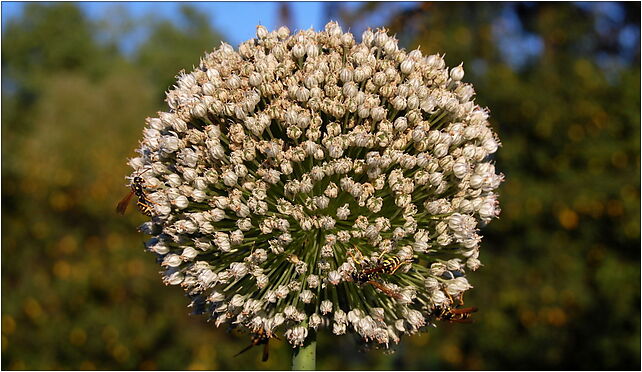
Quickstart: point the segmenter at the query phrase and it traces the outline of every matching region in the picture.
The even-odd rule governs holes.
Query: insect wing
[[[247,351],[252,348],[256,344],[252,343],[246,347],[239,352],[235,355],[233,356],[236,357]]]
[[[477,307],[467,307],[469,308],[451,309],[450,311],[451,313],[456,314],[468,314],[479,311]]]
[[[363,270],[363,273],[367,275],[372,274],[383,272],[383,268],[380,266],[372,268]]]
[[[463,319],[449,319],[448,321],[452,323],[473,323],[473,319],[467,318]]]
[[[125,212],[133,195],[134,195],[134,191],[132,189],[117,205],[116,211],[123,216]]]
[[[400,294],[394,292],[384,285],[378,282],[372,280],[365,282],[368,284],[372,285],[386,294],[387,295],[398,299],[402,298]]]

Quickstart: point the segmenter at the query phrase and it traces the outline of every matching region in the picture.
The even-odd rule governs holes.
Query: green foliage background
[[[354,339],[320,334],[317,360],[319,369],[640,369],[640,45],[624,50],[614,35],[631,26],[639,45],[640,3],[614,4],[625,16],[609,22],[605,33],[599,8],[565,3],[513,4],[420,3],[403,11],[386,4],[362,3],[357,9],[338,9],[343,24],[357,30],[378,14],[389,14],[389,27],[407,49],[420,45],[424,53],[447,52],[446,61],[452,67],[464,61],[467,80],[475,84],[480,105],[490,107],[492,121],[504,144],[495,161],[507,180],[500,190],[503,214],[485,229],[481,258],[485,266],[470,276],[474,289],[466,301],[481,308],[473,325],[444,324],[422,335],[405,338],[392,356],[380,351],[359,352]],[[135,20],[117,9],[100,22],[90,21],[76,5],[61,3],[53,5],[27,4],[21,17],[6,24],[2,37],[2,369],[289,369],[290,349],[282,342],[273,342],[270,361],[261,364],[257,349],[235,358],[231,357],[249,342],[246,335],[231,334],[191,315],[181,289],[162,286],[154,256],[143,251],[144,236],[135,230],[145,217],[133,212],[121,218],[114,213],[115,204],[125,193],[126,158],[132,155],[146,117],[163,108],[163,95],[180,69],[195,66],[204,51],[217,47],[221,38],[205,16],[188,7],[183,8],[181,27],[167,21]],[[516,65],[504,52],[508,41],[496,36],[509,10],[518,16],[524,29],[504,34],[514,38],[538,36],[542,50]],[[149,32],[145,40],[130,54],[124,54],[117,44],[138,26]]]

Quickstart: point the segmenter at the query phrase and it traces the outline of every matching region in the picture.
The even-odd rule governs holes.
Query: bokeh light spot
[[[198,361],[193,361],[188,367],[187,369],[190,370],[207,370],[207,368],[202,362]]]
[[[142,260],[138,259],[134,259],[127,262],[127,267],[128,275],[133,276],[140,276],[143,271],[144,267]]]
[[[8,335],[12,334],[15,331],[16,327],[16,323],[14,319],[11,315],[3,315],[2,320],[2,333]]]
[[[27,369],[25,363],[21,360],[16,360],[11,363],[9,367],[10,370],[23,370]]]
[[[103,241],[102,238],[95,235],[90,235],[85,241],[83,245],[84,248],[88,250],[96,250],[101,249]]]
[[[592,122],[597,129],[599,130],[603,129],[607,127],[607,122],[609,118],[608,114],[603,111],[604,110],[599,109],[591,115]]]
[[[53,272],[55,276],[59,278],[64,279],[68,278],[71,272],[71,268],[70,264],[63,260],[60,260],[56,261],[53,267]]]
[[[619,200],[613,199],[615,200],[609,200],[607,203],[607,212],[610,216],[615,217],[620,216],[624,213],[624,208],[622,202]]]
[[[577,213],[567,208],[563,208],[558,215],[559,222],[563,227],[568,230],[574,229],[577,227],[579,220]]]
[[[81,370],[95,370],[96,368],[95,364],[93,362],[84,360],[86,361],[81,362],[79,368]]]
[[[50,228],[44,221],[38,220],[33,223],[31,227],[31,230],[34,235],[37,239],[42,239],[46,238],[49,234],[50,232]]]
[[[115,233],[111,233],[107,235],[107,239],[106,243],[109,250],[120,250],[122,247],[122,236],[119,234]]]
[[[446,361],[452,365],[460,365],[463,359],[462,353],[458,346],[454,344],[449,343],[442,346],[440,350],[441,355]]]
[[[110,325],[108,325],[103,328],[102,337],[105,342],[109,344],[114,343],[118,338],[118,334],[119,336],[118,330],[114,327]]]
[[[57,211],[65,211],[69,209],[72,205],[72,201],[66,193],[58,191],[52,193],[49,199],[49,202],[52,208]]]
[[[520,320],[523,326],[527,328],[531,327],[535,324],[536,320],[536,313],[529,309],[525,309],[525,310],[520,311],[519,316],[520,316]]]
[[[108,193],[108,189],[105,183],[103,182],[94,182],[89,188],[89,197],[93,199],[100,199],[104,198],[107,194]]]
[[[583,127],[577,124],[574,124],[570,126],[570,127],[567,134],[570,140],[576,142],[577,142],[583,139],[585,134]]]
[[[83,345],[86,341],[87,337],[86,333],[83,329],[79,328],[73,328],[70,333],[69,336],[69,340],[72,345],[79,346]]]
[[[141,362],[139,366],[139,369],[142,370],[155,370],[157,369],[157,365],[155,361],[151,360],[146,360],[142,362]]]
[[[76,239],[73,235],[67,234],[59,241],[58,245],[58,249],[60,253],[66,254],[70,254],[74,252],[77,248],[78,243]]]
[[[620,168],[625,168],[628,164],[628,157],[623,151],[619,150],[613,153],[611,157],[611,162],[615,167]]]
[[[118,362],[123,363],[127,361],[130,355],[129,351],[125,346],[121,344],[117,344],[112,350],[112,355]]]
[[[562,326],[566,323],[567,319],[565,312],[561,308],[557,307],[555,307],[547,310],[547,319],[548,323],[554,326],[558,327]]]
[[[58,185],[63,186],[67,186],[71,184],[73,177],[73,176],[72,172],[67,169],[62,168],[58,168],[54,173],[54,174],[53,178]]]
[[[32,320],[36,320],[40,318],[43,314],[43,311],[41,306],[38,301],[30,297],[25,301],[24,306],[24,310],[25,314],[31,318]]]

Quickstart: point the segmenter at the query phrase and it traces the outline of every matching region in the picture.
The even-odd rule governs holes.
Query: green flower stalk
[[[130,160],[134,175],[144,178],[145,192],[153,211],[151,221],[144,223],[140,230],[152,236],[145,246],[159,257],[164,283],[184,287],[195,313],[207,315],[217,326],[225,324],[268,337],[279,335],[297,349],[317,330],[326,329],[334,334],[355,333],[364,343],[385,347],[436,322],[443,310],[457,305],[470,286],[464,273],[480,267],[478,222],[485,223],[500,214],[495,190],[503,180],[489,158],[501,144],[488,123],[488,111],[473,103],[474,87],[463,82],[463,66],[447,69],[442,56],[398,49],[397,41],[383,29],[364,31],[360,44],[333,21],[320,32],[305,30],[292,35],[284,26],[273,32],[258,25],[256,38],[242,43],[236,51],[226,43],[203,57],[195,71],[179,74],[176,86],[166,94],[169,110],[147,120],[137,157]]]

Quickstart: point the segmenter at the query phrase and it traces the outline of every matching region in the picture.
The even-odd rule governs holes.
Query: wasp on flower
[[[116,211],[123,216],[133,196],[137,195],[137,206],[141,212],[146,216],[151,217],[153,216],[153,205],[157,204],[149,198],[145,190],[146,186],[142,175],[150,169],[147,169],[138,175],[134,176],[130,185],[131,190],[126,196],[121,199],[117,205]]]
[[[353,261],[360,267],[350,275],[353,281],[360,285],[367,284],[372,285],[387,295],[396,298],[400,298],[400,294],[395,292],[382,283],[377,280],[382,274],[387,275],[393,275],[402,265],[413,262],[411,259],[403,259],[397,256],[390,257],[382,259],[383,253],[373,262],[369,259],[364,257],[357,247],[355,247],[347,252],[351,256]],[[353,252],[357,252],[356,256]]]

